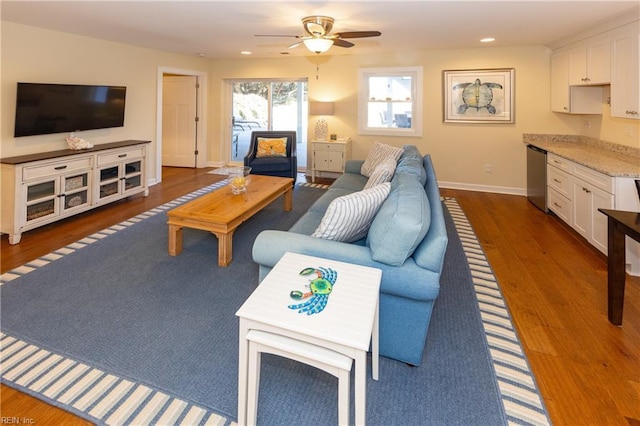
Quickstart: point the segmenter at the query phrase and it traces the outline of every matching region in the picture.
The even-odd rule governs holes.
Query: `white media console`
[[[0,159],[2,195],[0,232],[8,234],[10,244],[18,244],[23,232],[94,208],[139,193],[148,194],[146,164],[147,146],[151,141],[128,140],[97,145],[87,150],[63,150],[5,158]]]

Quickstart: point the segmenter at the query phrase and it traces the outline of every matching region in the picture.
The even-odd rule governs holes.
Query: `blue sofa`
[[[345,171],[296,223],[289,231],[265,230],[255,239],[252,253],[254,261],[259,264],[260,282],[286,251],[337,260],[382,269],[382,279],[380,293],[380,355],[414,365],[421,364],[429,324],[435,300],[439,293],[441,272],[448,241],[439,190],[434,169],[429,154],[423,157],[414,145],[406,145],[398,162],[389,194],[372,221],[367,237],[353,243],[347,243],[311,237],[329,204],[335,198],[361,190],[369,179],[359,173],[364,161],[352,160],[347,162]]]

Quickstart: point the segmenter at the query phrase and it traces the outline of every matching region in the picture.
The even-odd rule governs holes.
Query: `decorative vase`
[[[321,118],[316,122],[315,129],[315,139],[318,140],[327,140],[328,134],[328,125],[326,121],[322,118]]]
[[[251,170],[251,167],[232,167],[229,169],[228,180],[231,188],[232,194],[237,195],[245,193],[248,181],[248,176]]]

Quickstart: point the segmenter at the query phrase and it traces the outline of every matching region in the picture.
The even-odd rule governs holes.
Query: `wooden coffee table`
[[[223,187],[171,210],[167,213],[169,230],[168,243],[168,251],[171,256],[178,256],[182,251],[182,231],[184,227],[204,230],[214,233],[218,239],[218,266],[229,266],[232,260],[232,240],[234,232],[238,226],[278,198],[283,194],[284,211],[292,211],[292,201],[293,179],[258,175],[250,175],[246,193],[238,195],[232,194],[229,184]]]

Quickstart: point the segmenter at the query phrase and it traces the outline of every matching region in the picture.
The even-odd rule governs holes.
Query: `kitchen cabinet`
[[[607,217],[598,211],[599,208],[608,209],[612,209],[614,205],[614,195],[603,190],[574,176],[573,183],[573,197],[574,201],[573,214],[573,228],[595,247],[605,254],[607,254]]]
[[[317,172],[321,171],[337,173],[344,173],[346,161],[351,160],[351,138],[340,139],[342,140],[330,141],[311,141],[312,149],[312,182],[315,182],[315,177]]]
[[[548,153],[547,166],[547,186],[548,208],[552,211],[568,224],[572,224],[573,212],[573,195],[572,178],[570,174],[570,164],[559,157],[557,158]]]
[[[587,240],[591,244],[603,253],[607,254],[607,217],[599,212],[599,208],[609,209],[632,210],[631,200],[636,197],[634,179],[623,177],[612,177],[585,166],[566,159],[552,153],[547,153],[547,176],[548,208]],[[626,258],[631,259],[629,263],[638,262],[636,254],[631,254]],[[640,265],[634,265],[634,270],[638,270]]]
[[[569,67],[568,71],[569,75],[569,85],[599,85],[610,84],[611,80],[611,40],[607,37],[593,39],[568,52]]]
[[[602,114],[603,108],[603,90],[602,86],[571,86],[569,81],[570,59],[570,51],[561,51],[552,55],[551,60],[551,111],[558,112],[576,114]]]
[[[640,38],[638,22],[635,21],[554,51],[551,58],[551,111],[574,114],[602,114],[604,88],[610,84],[611,116],[632,119],[640,119]]]
[[[149,141],[123,141],[99,145],[91,149],[82,151],[62,150],[0,159],[0,166],[2,193],[3,198],[0,213],[0,232],[8,234],[10,244],[19,244],[21,233],[91,209],[98,206],[138,193],[149,195],[146,174],[146,145]]]
[[[640,44],[639,40],[640,36],[637,23],[626,27],[619,33],[615,34],[612,38],[612,70],[611,93],[611,115],[618,118],[640,119],[640,57],[639,50]]]

